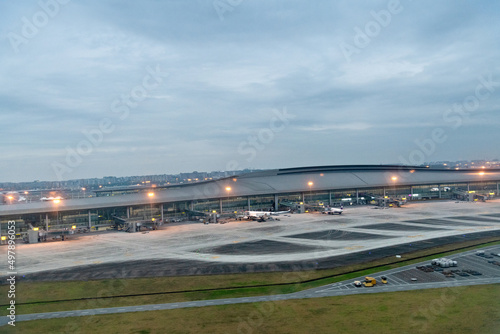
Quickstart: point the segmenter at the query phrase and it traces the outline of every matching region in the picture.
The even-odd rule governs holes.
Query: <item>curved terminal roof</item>
[[[61,211],[95,209],[124,206],[143,205],[181,201],[197,200],[285,193],[342,189],[358,189],[378,187],[389,187],[407,185],[431,185],[486,181],[500,182],[500,169],[465,169],[461,170],[447,169],[437,169],[413,166],[383,165],[349,165],[347,166],[322,166],[279,169],[253,172],[220,179],[189,184],[175,185],[154,192],[154,196],[150,197],[145,192],[122,195],[64,200],[57,204],[50,202],[34,202],[30,203],[0,206],[0,216]]]

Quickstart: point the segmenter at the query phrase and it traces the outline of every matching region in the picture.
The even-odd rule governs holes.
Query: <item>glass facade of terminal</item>
[[[449,199],[463,199],[468,196],[476,200],[480,200],[498,196],[499,182],[472,182],[468,183],[433,184],[409,186],[396,186],[376,187],[355,189],[309,190],[302,192],[270,194],[240,197],[228,197],[214,199],[172,202],[168,203],[127,206],[121,206],[99,209],[66,211],[6,216],[0,217],[1,235],[6,235],[8,221],[16,221],[16,231],[20,233],[25,232],[33,227],[38,227],[45,230],[48,226],[49,230],[60,230],[73,229],[77,231],[103,229],[114,225],[118,222],[123,220],[140,221],[159,221],[163,218],[165,222],[177,221],[184,219],[203,217],[214,212],[228,217],[236,213],[241,214],[246,210],[280,211],[295,207],[300,203],[304,203],[308,207],[317,209],[323,206],[372,205],[380,204],[380,198],[389,198],[408,201]]]

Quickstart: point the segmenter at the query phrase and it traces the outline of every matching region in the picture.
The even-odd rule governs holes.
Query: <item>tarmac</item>
[[[203,224],[196,222],[167,224],[157,231],[132,233],[116,232],[78,234],[64,241],[16,245],[16,269],[19,281],[82,280],[112,278],[218,274],[224,273],[309,270],[330,268],[392,256],[439,245],[492,236],[500,236],[500,199],[483,202],[428,201],[408,204],[400,208],[376,209],[372,206],[358,206],[346,207],[342,215],[325,215],[318,213],[281,215],[278,219],[259,223],[254,221],[234,221],[224,224]],[[0,276],[8,276],[2,265]],[[0,247],[0,252],[6,255],[7,247]]]
[[[446,277],[439,272],[423,272],[416,267],[429,265],[429,261],[380,272],[371,276],[377,279],[377,283],[374,287],[354,286],[353,281],[363,281],[364,277],[360,277],[350,280],[326,285],[293,293],[250,297],[230,298],[182,302],[117,307],[76,310],[30,314],[16,315],[16,322],[35,320],[111,314],[165,310],[222,305],[230,305],[246,303],[269,302],[288,300],[354,295],[373,293],[382,293],[429,289],[444,288],[436,293],[436,297],[430,300],[428,311],[432,311],[435,307],[444,305],[459,297],[461,293],[460,287],[490,284],[500,284],[500,255],[500,246],[493,246],[482,249],[487,254],[498,254],[491,257],[492,259],[477,256],[475,250],[456,254],[451,258],[458,262],[458,267],[446,269],[463,272],[469,270],[476,270],[481,275],[474,275]],[[410,317],[421,317],[426,310],[416,310]],[[10,319],[6,317],[0,317],[0,326],[5,326]],[[381,283],[381,275],[388,279],[386,284]],[[424,328],[418,328],[422,332]]]

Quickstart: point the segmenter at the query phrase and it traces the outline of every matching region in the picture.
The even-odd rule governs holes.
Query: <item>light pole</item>
[[[226,190],[228,202],[229,202],[229,195],[232,189],[232,188],[228,186],[224,189]],[[222,204],[221,206],[221,215],[222,213]],[[228,205],[229,207],[229,204]]]
[[[151,199],[150,204],[150,214],[152,220],[153,218],[153,213],[152,206],[153,204]],[[154,192],[149,192],[148,195],[149,198],[152,199],[153,199],[154,195],[155,196]]]
[[[395,176],[394,176],[392,177],[391,178],[392,182],[393,180],[393,185],[394,197],[398,197],[396,195],[396,181],[399,179]]]
[[[313,202],[312,191],[312,186],[315,184],[311,181],[309,181],[308,184],[310,190],[310,194],[311,202]]]
[[[59,198],[57,198],[53,200],[54,205],[55,203],[56,211],[56,226],[58,223],[58,204],[61,202]],[[46,226],[47,230],[47,234],[48,232],[48,225]]]
[[[391,179],[393,182],[393,191],[394,197],[397,202],[396,203],[398,207],[400,206],[399,201],[397,198],[396,191],[396,181],[399,179],[395,176],[392,176]],[[393,205],[392,203],[391,205]]]
[[[482,178],[480,178],[482,182],[483,180],[482,176],[486,175],[485,174],[485,173],[484,171],[481,171],[477,174]],[[481,187],[481,189],[485,190],[484,189],[484,182]],[[484,168],[484,167],[485,166],[481,167]],[[483,200],[484,202],[484,199]]]

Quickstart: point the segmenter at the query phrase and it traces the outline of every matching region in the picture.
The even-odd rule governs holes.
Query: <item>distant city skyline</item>
[[[1,141],[0,182],[60,181],[115,176],[176,174],[190,170],[221,171],[324,165],[370,164],[420,164],[428,161],[498,159],[500,87],[499,3],[455,1],[336,1],[172,1],[85,1],[42,0],[2,3],[0,13],[0,23],[3,46],[0,50]]]
[[[262,169],[243,169],[245,170],[223,171],[199,171],[183,172],[176,174],[129,175],[127,176],[110,176],[76,179],[59,181],[49,180],[37,180],[22,182],[2,182],[0,179],[0,192],[17,191],[40,189],[61,189],[65,188],[70,189],[74,189],[91,192],[93,190],[106,189],[106,187],[125,186],[134,185],[148,187],[164,186],[170,184],[194,183],[236,175],[257,171],[262,171]],[[476,169],[489,168],[500,169],[500,159],[494,159],[488,160],[481,159],[470,161],[432,161],[420,166],[426,166],[434,168],[457,169]],[[300,166],[303,167],[312,167],[310,166]]]

